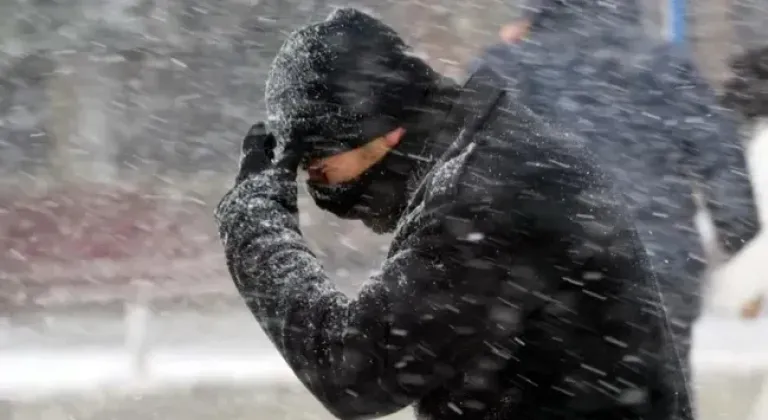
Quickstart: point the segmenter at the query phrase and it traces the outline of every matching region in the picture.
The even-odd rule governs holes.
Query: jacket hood
[[[529,0],[525,8],[525,15],[533,21],[534,26],[563,24],[567,21],[577,21],[581,23],[588,23],[597,27],[635,25],[640,25],[643,17],[641,3],[637,0]]]

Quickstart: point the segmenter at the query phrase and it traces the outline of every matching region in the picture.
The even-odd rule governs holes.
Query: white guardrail
[[[126,307],[126,339],[124,348],[80,348],[27,350],[0,350],[0,399],[21,400],[62,394],[109,390],[139,390],[143,392],[195,385],[231,385],[238,384],[251,386],[298,383],[296,377],[279,355],[271,349],[215,347],[217,343],[198,342],[191,346],[165,346],[151,349],[146,338],[152,317],[147,305],[141,303],[145,297],[140,297],[136,303]],[[768,372],[768,318],[745,321],[734,319],[704,318],[697,327],[694,341],[693,364],[699,373],[726,373],[730,374]]]
[[[24,399],[95,390],[124,390],[139,389],[143,391],[160,390],[176,387],[186,387],[197,384],[238,384],[254,386],[276,384],[298,384],[296,377],[278,354],[241,351],[207,351],[203,348],[189,349],[158,349],[145,356],[140,369],[134,363],[136,356],[127,351],[99,349],[0,352],[0,399]],[[750,372],[765,371],[768,366],[768,358],[766,354],[721,350],[710,350],[698,348],[694,353],[694,363],[698,371],[722,371],[731,374],[735,371]]]

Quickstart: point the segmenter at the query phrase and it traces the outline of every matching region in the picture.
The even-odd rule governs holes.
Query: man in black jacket
[[[655,282],[632,222],[612,186],[581,142],[539,122],[504,89],[504,70],[482,65],[462,88],[442,78],[407,51],[407,47],[391,28],[360,12],[342,8],[324,21],[293,32],[276,57],[267,85],[268,128],[257,124],[245,139],[237,183],[221,202],[216,214],[231,276],[257,320],[306,387],[336,416],[345,420],[381,416],[414,404],[420,419],[673,419],[688,400],[674,393],[676,378],[665,374],[663,360],[668,358],[670,336]],[[309,250],[299,231],[296,202],[296,172],[301,165],[310,170],[309,190],[320,206],[342,217],[358,219],[378,232],[394,230],[395,238],[380,272],[367,282],[352,300],[338,291]]]

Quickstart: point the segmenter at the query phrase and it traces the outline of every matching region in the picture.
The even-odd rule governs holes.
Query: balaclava
[[[354,181],[336,185],[326,185],[308,181],[309,192],[318,206],[343,218],[361,220],[376,232],[392,231],[408,201],[408,184],[422,166],[427,154],[427,140],[434,119],[444,114],[451,103],[449,98],[456,89],[421,60],[408,53],[408,47],[393,29],[372,17],[354,9],[337,9],[325,21],[304,27],[291,34],[274,59],[267,82],[266,99],[269,127],[281,142],[296,138],[306,145],[305,160],[333,155],[358,147],[399,127],[405,127],[406,133],[396,149]]]

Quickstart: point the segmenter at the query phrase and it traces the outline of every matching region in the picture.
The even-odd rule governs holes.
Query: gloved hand
[[[259,122],[251,127],[242,144],[240,163],[235,185],[227,192],[217,205],[214,214],[221,238],[232,270],[232,258],[240,259],[239,253],[246,249],[252,249],[246,244],[253,240],[257,242],[261,236],[272,237],[275,229],[292,229],[298,231],[298,211],[296,174],[301,157],[300,143],[296,142],[281,144],[280,139],[268,131],[263,122]],[[237,251],[234,256],[230,253]]]
[[[267,169],[276,169],[280,173],[291,175],[294,180],[301,157],[300,143],[296,141],[287,142],[279,145],[274,135],[266,130],[265,122],[258,122],[251,127],[242,144],[240,167],[236,182],[239,183],[252,175],[261,173]]]

